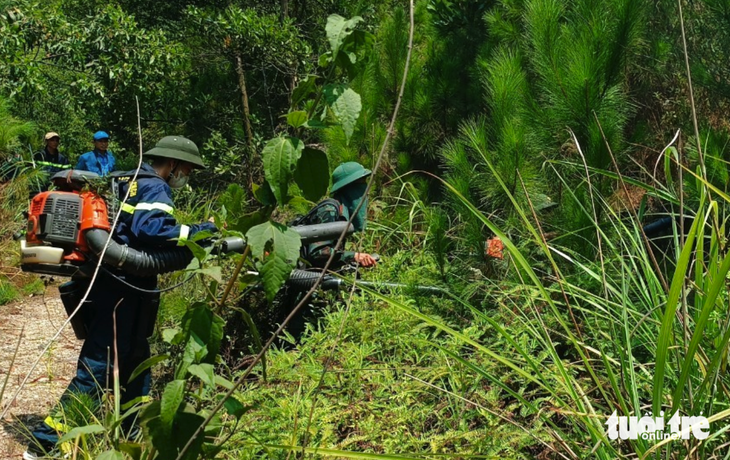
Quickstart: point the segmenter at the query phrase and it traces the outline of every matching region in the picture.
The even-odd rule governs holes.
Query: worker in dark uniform
[[[364,201],[352,221],[355,231],[360,232],[365,230],[367,221],[367,197],[365,193],[368,177],[373,173],[356,162],[347,162],[337,166],[332,175],[331,197],[320,202],[305,215],[293,221],[290,225],[311,225],[347,221],[355,212],[360,202]],[[374,267],[378,260],[370,254],[335,248],[337,239],[314,242],[303,246],[300,255],[306,266],[300,268],[324,268],[330,256],[335,253],[328,270],[337,270],[354,263],[364,267]],[[294,338],[299,339],[304,331],[307,323],[318,317],[324,306],[312,298],[310,303],[303,306],[290,321],[287,330]],[[286,286],[279,294],[275,303],[280,306],[279,321],[283,320],[298,303],[306,291],[292,286]],[[285,342],[282,346],[288,346]]]
[[[50,177],[59,172],[71,168],[68,159],[59,152],[60,136],[55,132],[47,132],[44,137],[45,145],[43,149],[34,154],[34,159],[35,168],[44,172],[46,176],[39,185],[39,191],[47,191],[50,184]]]
[[[310,225],[343,221],[347,221],[357,208],[361,201],[364,201],[352,222],[356,232],[364,231],[367,223],[367,197],[365,193],[368,178],[372,172],[356,162],[347,162],[337,166],[332,175],[332,188],[330,192],[331,198],[325,200],[316,205],[307,215],[295,221],[293,225]],[[336,240],[328,240],[309,244],[303,249],[302,258],[314,267],[323,268],[333,251],[335,255],[333,262],[335,268],[354,262],[364,267],[371,267],[377,264],[376,259],[368,253],[353,252],[342,249],[335,250]]]
[[[114,339],[114,314],[116,314],[116,345],[118,353],[122,406],[133,403],[148,395],[150,388],[150,373],[148,369],[129,383],[129,378],[136,367],[150,356],[148,337],[152,334],[159,304],[159,292],[144,292],[134,288],[152,291],[157,290],[157,277],[140,277],[115,271],[109,266],[106,271],[100,271],[82,311],[87,322],[88,335],[80,353],[76,375],[61,399],[61,405],[71,401],[76,393],[86,393],[99,400],[105,391],[113,387]],[[123,206],[119,222],[113,233],[114,240],[136,249],[148,249],[180,244],[196,233],[206,230],[217,231],[213,223],[205,223],[189,226],[180,224],[175,220],[171,189],[183,187],[193,169],[204,167],[196,145],[182,136],[169,136],[160,140],[154,148],[143,155],[153,160],[151,165],[143,164],[136,180],[132,181],[135,171],[118,175],[117,197],[122,200],[129,189],[129,198]],[[32,433],[34,438],[23,458],[33,460],[54,448],[59,434],[67,431],[62,418],[48,417],[43,424]],[[79,289],[85,291],[90,280],[76,280]]]

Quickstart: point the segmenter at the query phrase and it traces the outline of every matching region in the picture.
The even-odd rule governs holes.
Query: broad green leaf
[[[335,115],[341,123],[345,134],[346,140],[348,144],[353,133],[360,113],[362,108],[360,95],[348,87],[337,99],[332,106],[332,109]]]
[[[251,248],[252,256],[259,261],[263,261],[260,272],[267,298],[271,301],[288,278],[297,261],[301,244],[299,235],[294,231],[280,224],[273,222],[268,222],[252,228],[246,234],[247,241]],[[265,252],[269,254],[264,258]]]
[[[307,147],[303,150],[302,155],[298,161],[297,168],[294,174],[294,179],[306,198],[311,201],[317,202],[322,196],[326,194],[330,179],[327,154],[321,150]]]
[[[196,338],[205,349],[205,354],[195,353],[196,359],[200,358],[205,362],[214,363],[215,358],[218,354],[223,334],[223,329],[225,322],[221,317],[217,315],[204,303],[198,303],[187,312],[183,319],[183,323],[192,338]]]
[[[126,454],[134,460],[140,460],[142,455],[142,445],[138,443],[126,442],[120,442],[118,447],[120,451]]]
[[[254,258],[259,260],[263,260],[265,251],[272,252],[279,252],[283,253],[285,259],[296,261],[299,255],[300,239],[298,233],[279,223],[269,221],[251,228],[246,234],[247,243],[251,246],[251,253]]]
[[[76,427],[72,429],[62,437],[59,439],[59,443],[68,442],[74,440],[80,436],[84,435],[102,433],[106,431],[106,430],[103,426],[96,424],[79,427]]]
[[[169,328],[163,330],[162,333],[163,341],[170,344],[175,345],[179,344],[184,337],[179,328]]]
[[[328,84],[323,87],[323,96],[326,104],[330,106],[334,105],[338,98],[348,89],[347,85],[339,83],[331,83],[333,84]]]
[[[147,359],[138,365],[131,375],[127,383],[132,381],[146,370],[158,363],[167,360],[170,356],[166,354],[162,354],[160,355],[154,356]],[[163,332],[163,336],[166,331],[170,331],[168,329]]]
[[[314,202],[300,196],[295,196],[290,199],[287,203],[288,206],[291,207],[294,212],[299,215],[304,215],[308,213],[310,209],[314,206]]]
[[[215,364],[215,359],[219,353],[222,340],[224,335],[225,321],[222,317],[214,314],[210,326],[210,334],[208,338],[207,345],[208,351],[210,352],[206,361],[212,364]]]
[[[228,397],[224,403],[224,406],[229,415],[239,418],[244,415],[247,409],[243,405],[240,401],[233,397]]]
[[[205,249],[195,242],[187,239],[184,243],[187,248],[190,249],[194,256],[198,261],[204,260],[208,254]]]
[[[268,182],[265,180],[263,184],[260,186],[256,184],[252,184],[252,190],[255,198],[262,204],[266,206],[276,206],[276,199]]]
[[[260,270],[265,293],[268,300],[272,302],[280,288],[284,285],[295,265],[294,263],[289,263],[276,253],[269,256],[263,265]]]
[[[201,339],[195,333],[190,333],[187,339],[180,364],[176,367],[175,376],[176,379],[184,379],[187,374],[187,368],[194,363],[199,363],[207,353],[207,349]]]
[[[354,81],[363,70],[367,61],[365,57],[372,48],[375,39],[373,35],[368,32],[361,30],[355,30],[344,41],[335,59],[335,64],[341,69],[346,70],[349,81]]]
[[[212,267],[207,267],[199,271],[199,273],[208,276],[212,278],[219,283],[222,283],[222,272],[220,266],[210,266]]]
[[[172,431],[168,431],[165,427],[160,417],[149,418],[147,424],[148,429],[153,446],[160,454],[155,458],[166,459],[177,459],[179,453],[203,422],[205,418],[200,415],[186,412],[178,412],[174,420],[174,427]],[[204,436],[198,436],[193,442],[189,451],[183,458],[185,460],[193,460],[198,458],[205,438]]]
[[[140,413],[140,422],[146,422],[159,417],[160,411],[160,400],[154,400],[142,409]]]
[[[190,237],[190,241],[196,242],[202,240],[210,238],[215,234],[212,231],[208,230],[204,230],[194,234],[194,235]]]
[[[179,407],[184,399],[186,380],[174,380],[167,384],[164,391],[161,400],[160,413],[160,417],[164,429],[168,432],[172,430],[172,424]]]
[[[204,363],[202,364],[194,364],[189,367],[188,370],[189,373],[197,377],[207,385],[215,388],[215,377],[213,365],[208,363]]]
[[[295,128],[305,125],[308,120],[307,113],[303,111],[296,111],[288,113],[287,118],[287,123],[291,126]]]
[[[124,456],[121,452],[114,450],[111,450],[104,452],[97,457],[96,460],[124,460]]]
[[[251,213],[241,216],[229,222],[228,230],[240,232],[244,234],[252,227],[268,220],[268,216],[270,212],[266,212],[265,208],[264,210]],[[275,200],[267,184],[265,184],[266,189],[271,198],[271,202],[275,204]],[[262,190],[265,187],[261,187]]]
[[[274,196],[279,203],[284,203],[287,195],[288,185],[291,180],[299,158],[304,147],[303,143],[297,138],[279,136],[267,142],[262,153],[266,179],[270,186]]]
[[[229,380],[224,378],[224,377],[217,375],[215,375],[215,380],[216,384],[228,390],[229,390],[233,387],[233,383]]]
[[[332,55],[336,56],[346,37],[351,34],[354,28],[363,19],[359,16],[355,16],[348,20],[341,16],[334,14],[328,17],[325,30],[331,49]]]
[[[331,51],[327,51],[319,56],[318,61],[318,65],[321,67],[326,68],[332,60],[332,55]]]
[[[317,119],[309,119],[303,126],[313,129],[323,129],[327,128],[331,125],[327,123]]]
[[[313,92],[316,87],[316,81],[318,77],[314,75],[309,75],[307,78],[299,82],[292,94],[292,107],[295,107]]]
[[[250,286],[255,285],[259,282],[258,275],[251,273],[240,274],[239,281],[239,286],[241,289],[245,289]]]

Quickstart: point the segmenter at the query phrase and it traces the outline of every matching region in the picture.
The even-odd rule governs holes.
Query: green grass
[[[33,277],[30,281],[20,286],[20,289],[23,296],[38,295],[42,295],[45,291],[46,286],[44,282],[39,278]]]
[[[15,300],[18,296],[18,291],[16,287],[12,283],[5,279],[0,278],[0,305],[5,305]]]
[[[252,427],[251,432],[235,435],[226,458],[254,458],[266,453],[275,458],[286,458],[287,451],[263,446],[288,445],[303,445],[308,432],[308,446],[346,451],[420,455],[444,453],[481,454],[514,458],[533,458],[530,446],[534,440],[525,432],[503,422],[483,409],[500,405],[501,391],[480,379],[474,380],[469,369],[452,359],[448,353],[458,353],[462,345],[400,310],[369,296],[355,296],[349,316],[345,319],[344,304],[333,305],[317,327],[312,324],[297,350],[275,350],[268,356],[268,380],[256,382],[238,395],[243,404],[253,407],[241,421],[242,426]],[[422,303],[424,309],[435,315],[446,313],[450,302]],[[478,336],[487,323],[474,323],[468,327]],[[329,357],[331,365],[319,386],[324,364]],[[344,319],[345,323],[340,341],[336,336]],[[312,425],[307,422],[312,412]]]

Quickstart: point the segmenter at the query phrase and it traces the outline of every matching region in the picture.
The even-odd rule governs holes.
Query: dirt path
[[[26,297],[8,305],[0,306],[0,390],[9,371],[10,377],[0,405],[0,414],[5,408],[48,341],[55,333],[66,318],[66,314],[60,301],[56,286],[47,287],[45,296]],[[45,418],[64,390],[75,373],[76,362],[82,342],[76,339],[70,326],[67,326],[57,342],[50,348],[31,375],[25,387],[16,400],[12,403],[9,415],[0,421],[0,459],[7,460],[21,459],[27,442],[25,433],[27,429]],[[15,362],[10,364],[20,338],[20,346]]]

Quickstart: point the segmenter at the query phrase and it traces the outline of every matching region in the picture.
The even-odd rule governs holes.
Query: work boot
[[[40,444],[37,442],[31,442],[22,456],[23,460],[33,460],[48,459],[69,458],[70,456],[68,453],[64,454],[54,445],[50,445]]]

